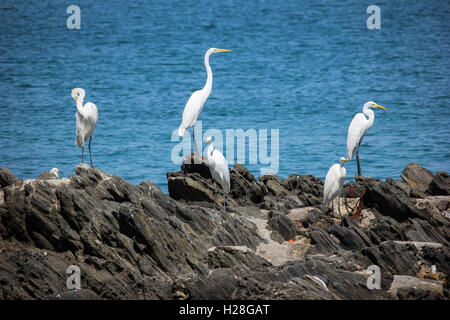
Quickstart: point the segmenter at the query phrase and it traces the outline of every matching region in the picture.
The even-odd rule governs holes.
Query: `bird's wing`
[[[92,135],[96,127],[98,120],[98,110],[95,104],[89,102],[87,103],[86,103],[84,107],[85,109],[85,119],[87,132],[85,137],[86,139]]]
[[[219,174],[221,182],[220,182],[225,192],[228,192],[230,189],[230,183],[229,170],[228,163],[221,152],[217,150],[214,150],[211,158],[213,159],[214,167],[214,171],[215,171]]]
[[[339,176],[339,164],[335,164],[330,167],[330,168],[326,176],[324,188],[324,201],[327,205],[332,198],[333,194],[336,190],[336,185],[338,185]]]
[[[339,189],[341,189],[342,188],[344,183],[345,183],[346,175],[346,170],[343,166],[342,171],[340,174],[339,180],[338,185],[339,183]]]
[[[194,122],[196,120],[202,109],[204,102],[201,89],[193,93],[190,97],[185,106],[182,117],[182,122],[180,126],[181,127],[185,129],[189,128]]]
[[[357,113],[354,117],[350,125],[348,130],[347,143],[347,155],[349,160],[352,160],[354,155],[359,147],[366,130],[366,126],[367,120],[363,113]]]
[[[77,129],[76,131],[77,135],[75,144],[83,148],[85,142],[93,133],[96,127],[98,119],[98,110],[95,104],[89,102],[82,108],[83,112],[81,113],[77,111],[76,114],[76,125]]]
[[[84,139],[86,132],[84,123],[83,118],[83,117],[78,111],[75,113],[76,123],[76,135],[75,144],[82,148],[84,147],[84,145],[85,139]]]
[[[90,102],[87,102],[84,107],[86,111],[85,113],[85,117],[90,121],[88,122],[94,123],[96,126],[98,119],[98,110],[95,104]]]

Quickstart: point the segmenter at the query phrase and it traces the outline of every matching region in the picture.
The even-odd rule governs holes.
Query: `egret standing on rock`
[[[195,91],[190,97],[185,106],[182,117],[182,121],[179,127],[178,133],[180,137],[184,136],[185,132],[189,127],[194,126],[193,131],[194,148],[195,154],[198,154],[198,150],[195,138],[195,124],[200,113],[206,101],[210,94],[212,89],[213,77],[211,68],[209,64],[209,59],[211,54],[222,52],[228,52],[232,50],[212,48],[206,51],[204,58],[204,63],[206,68],[207,74],[207,80],[205,86],[200,90]]]
[[[90,160],[91,166],[93,166],[91,150],[91,145],[92,135],[96,127],[98,119],[98,110],[95,104],[88,102],[83,106],[83,102],[85,97],[85,90],[81,88],[74,88],[71,94],[76,102],[76,106],[77,110],[76,115],[76,139],[75,144],[82,148],[82,156],[81,161],[83,164],[84,154],[84,146],[87,139],[89,138],[89,148]]]
[[[332,206],[332,210],[334,211],[333,202],[337,195],[339,197],[338,206],[338,210],[342,219],[340,208],[340,201],[342,189],[346,178],[346,170],[344,167],[345,162],[348,162],[349,160],[341,156],[339,164],[335,164],[331,166],[326,176],[324,188],[324,196],[323,196],[325,204],[328,208],[331,202]]]
[[[348,130],[347,145],[347,159],[351,161],[356,153],[358,175],[361,176],[361,172],[359,158],[359,148],[362,142],[365,132],[373,125],[374,121],[374,113],[370,108],[374,107],[386,110],[386,108],[379,105],[372,101],[370,101],[365,104],[363,108],[363,112],[355,115],[350,125]],[[365,117],[367,115],[368,119]]]
[[[228,164],[222,153],[214,148],[211,138],[212,137],[208,137],[204,144],[209,144],[207,151],[207,155],[208,165],[212,176],[214,181],[214,211],[215,209],[215,202],[216,186],[216,182],[220,184],[223,190],[224,206],[224,213],[226,210],[226,195],[230,189],[230,180]]]

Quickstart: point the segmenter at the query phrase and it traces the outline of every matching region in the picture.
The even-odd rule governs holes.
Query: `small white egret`
[[[340,201],[342,189],[346,178],[346,170],[344,167],[345,162],[348,162],[349,160],[341,156],[339,164],[335,164],[331,166],[326,176],[324,187],[324,203],[328,208],[331,202],[332,206],[332,210],[334,211],[333,202],[332,202],[338,195],[339,199],[338,204],[338,209],[339,213],[342,219],[340,208]]]
[[[60,170],[56,168],[52,168],[50,171],[50,173],[54,175],[58,178],[59,178],[58,172],[59,173],[63,174],[63,172],[59,171]]]
[[[195,91],[190,97],[185,106],[182,117],[182,121],[179,127],[178,132],[180,137],[184,136],[185,132],[189,127],[193,126],[193,132],[194,148],[195,154],[198,154],[198,150],[195,138],[195,124],[200,113],[202,109],[212,90],[213,76],[211,68],[209,64],[209,59],[211,54],[222,52],[228,52],[232,50],[211,48],[205,53],[204,60],[204,64],[206,68],[207,74],[207,80],[205,86],[200,90]]]
[[[347,159],[352,160],[355,154],[356,154],[358,173],[361,177],[361,172],[359,158],[359,148],[362,142],[364,135],[369,128],[373,125],[374,121],[374,113],[370,108],[374,107],[386,110],[386,108],[379,105],[372,101],[368,101],[370,102],[365,103],[363,108],[363,112],[355,115],[350,125],[348,130],[347,143]],[[367,115],[368,119],[365,117]]]
[[[230,180],[228,164],[226,160],[221,152],[214,148],[211,138],[212,137],[208,137],[205,142],[205,144],[209,144],[207,151],[207,155],[208,165],[212,176],[214,181],[214,212],[215,210],[215,202],[216,186],[216,182],[220,184],[223,190],[224,206],[224,213],[226,210],[226,195],[230,189]]]
[[[89,138],[89,150],[91,166],[93,166],[91,150],[91,145],[92,135],[96,127],[98,119],[98,110],[95,104],[88,102],[83,106],[83,102],[85,97],[85,90],[81,88],[74,88],[71,94],[76,102],[76,106],[77,110],[76,115],[76,137],[75,144],[82,148],[82,156],[81,161],[83,164],[84,154],[84,146],[87,139]]]

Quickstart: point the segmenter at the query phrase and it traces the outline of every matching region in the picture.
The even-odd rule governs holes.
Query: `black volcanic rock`
[[[318,178],[311,175],[300,175],[292,174],[282,181],[282,185],[288,190],[293,192],[298,195],[301,194],[312,197],[319,198],[319,202],[323,196],[323,182]]]
[[[432,172],[424,168],[417,163],[409,163],[403,171],[401,175],[402,179],[410,185],[414,189],[416,189],[423,193],[427,193],[430,184],[434,176]]]
[[[417,208],[414,207],[414,203],[412,201],[404,191],[404,190],[399,187],[394,180],[389,178],[384,182],[376,179],[361,177],[357,182],[363,185],[366,191],[363,197],[364,204],[369,207],[373,207],[385,215],[392,217],[398,221],[403,221],[409,218],[416,218],[422,215]]]
[[[238,163],[235,163],[234,168],[230,172],[230,184],[231,186],[230,195],[239,205],[256,204],[263,202],[264,198],[268,193],[267,187],[262,183],[257,181],[254,177],[248,170],[248,169]]]
[[[145,181],[135,187],[121,178],[86,166],[78,166],[76,170],[77,175],[66,179],[59,179],[57,185],[38,180],[2,188],[4,200],[0,207],[0,232],[3,244],[0,261],[0,277],[3,282],[3,297],[11,298],[18,294],[4,288],[21,288],[22,277],[15,268],[43,270],[35,274],[45,282],[49,289],[46,293],[37,289],[21,291],[17,298],[50,298],[49,294],[65,291],[65,270],[71,264],[79,265],[83,273],[84,285],[104,298],[141,298],[140,291],[148,298],[171,298],[172,276],[193,273],[206,273],[206,260],[208,246],[227,244],[232,245],[245,245],[253,249],[260,240],[256,232],[229,215],[214,216],[199,207],[188,209],[161,192],[156,185]],[[22,247],[25,249],[12,253],[10,247]],[[31,259],[37,254],[40,258]],[[22,257],[18,261],[18,252]],[[56,260],[49,264],[49,259]]]
[[[417,195],[421,196],[426,195],[450,195],[450,178],[447,172],[437,172],[435,176],[430,171],[416,163],[409,163],[405,168],[401,175],[402,179],[411,187],[412,191],[411,195],[417,197]]]
[[[0,188],[11,185],[19,183],[20,180],[8,169],[3,167],[0,167]]]
[[[359,229],[357,228],[354,229],[338,225],[333,225],[331,228],[331,234],[338,238],[343,247],[347,249],[354,250],[358,250],[372,245],[371,241],[368,238],[364,233],[358,233]]]
[[[440,171],[442,172],[437,172],[436,174],[431,181],[428,190],[430,194],[435,195],[450,195],[450,177],[447,172],[444,172]]]
[[[276,213],[270,212],[268,218],[268,226],[273,230],[277,231],[282,237],[285,241],[289,240],[294,239],[296,235],[301,234],[297,226],[294,221],[293,221],[285,215]]]
[[[429,228],[422,229],[419,233],[422,238],[428,238],[431,231],[426,232],[425,230],[432,230],[446,241],[450,241],[450,220],[446,217],[434,207],[428,206],[421,206],[417,204],[420,199],[409,197],[405,190],[398,185],[393,179],[387,178],[385,182],[375,179],[361,177],[358,181],[359,184],[363,185],[365,189],[365,193],[362,198],[364,205],[370,208],[375,208],[380,214],[394,218],[397,222],[406,222],[410,223],[414,219],[418,218],[422,221],[421,224],[427,222]],[[439,242],[443,240],[435,235],[432,238]],[[404,232],[403,236],[408,238]]]
[[[423,174],[429,178],[428,172],[411,165],[406,176],[416,183],[415,189],[405,182],[362,178],[347,185],[348,198],[354,200],[362,194],[363,213],[372,217],[363,223],[351,217],[345,217],[340,225],[322,204],[323,181],[309,175],[291,175],[284,179],[269,174],[257,180],[243,165],[237,164],[230,170],[231,188],[226,212],[221,211],[221,193],[216,195],[218,209],[213,210],[213,183],[205,161],[201,164],[183,164],[181,171],[167,173],[170,196],[165,194],[153,183],[145,181],[135,186],[120,177],[84,165],[76,166],[74,175],[60,179],[20,181],[7,169],[0,169],[0,299],[392,299],[449,299],[450,230],[447,216],[449,197],[443,193],[449,188],[446,172],[433,175],[426,188],[412,178]],[[365,284],[370,273],[365,269],[374,263],[382,269],[381,290],[369,290]],[[81,271],[81,290],[72,291],[67,288],[67,268],[71,265],[79,266]],[[422,281],[420,287],[406,286],[390,291],[394,278],[399,275]],[[443,290],[429,290],[430,280]],[[435,275],[428,271],[433,265],[437,271]]]

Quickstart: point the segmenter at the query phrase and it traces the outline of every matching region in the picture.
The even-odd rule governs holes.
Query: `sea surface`
[[[408,162],[417,162],[434,172],[450,170],[450,1],[302,1],[298,0],[274,1],[209,0],[191,1],[61,1],[57,0],[23,1],[1,0],[0,5],[0,166],[9,167],[20,179],[31,178],[56,166],[68,176],[81,161],[81,149],[75,145],[75,104],[70,91],[79,86],[86,90],[86,100],[95,103],[99,110],[99,122],[92,141],[94,166],[122,177],[135,184],[143,180],[154,181],[167,193],[166,172],[179,170],[180,164],[172,161],[171,154],[178,141],[171,141],[172,132],[178,128],[185,104],[192,92],[203,87],[206,79],[203,57],[209,47],[229,49],[233,52],[212,55],[210,62],[214,75],[213,90],[200,115],[203,131],[216,128],[225,134],[226,129],[279,130],[279,176],[284,177],[292,173],[315,175],[323,179],[329,167],[346,154],[347,129],[354,116],[369,99],[389,109],[385,111],[376,109],[374,126],[366,133],[360,153],[363,175],[382,178],[398,177]],[[81,29],[68,30],[66,9],[72,3],[81,8]],[[366,22],[370,15],[365,12],[371,3],[381,7],[381,29],[368,30]],[[356,174],[356,160],[346,164],[348,181]],[[247,159],[245,164],[255,176],[260,176],[261,163],[249,164]]]

